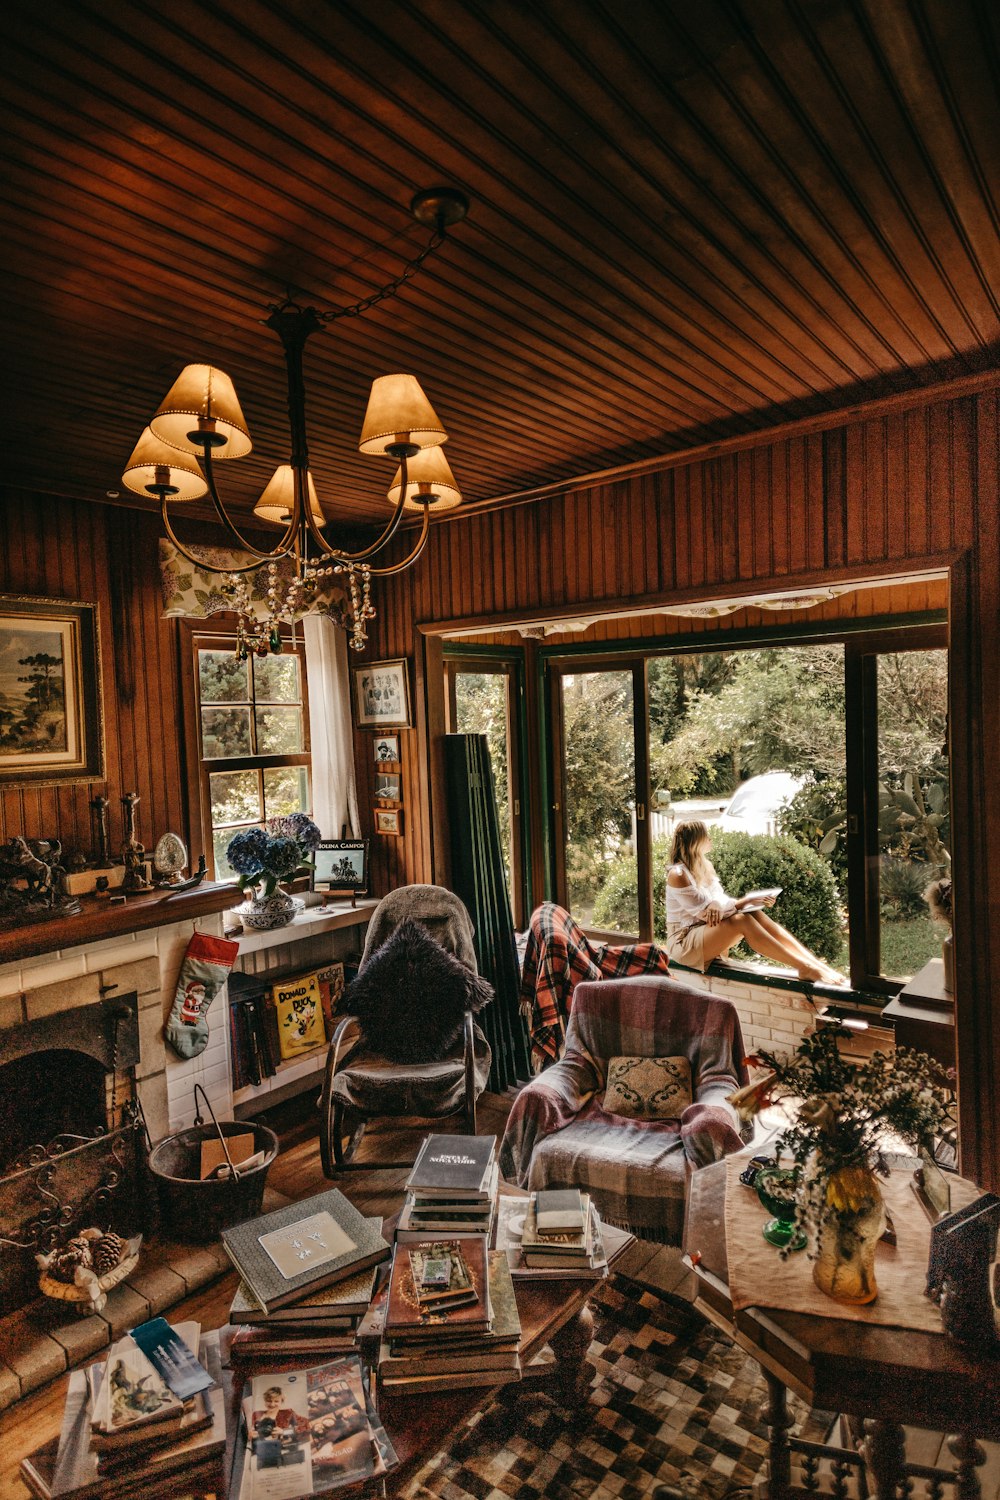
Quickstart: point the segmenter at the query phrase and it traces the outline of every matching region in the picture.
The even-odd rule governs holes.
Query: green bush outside
[[[772,915],[815,953],[832,962],[841,954],[842,923],[835,881],[827,863],[819,854],[787,835],[768,836],[713,831],[711,857],[725,891],[737,897],[750,890],[778,886],[783,889]],[[595,903],[593,920],[596,927],[627,932],[633,929],[637,875],[636,856],[626,854],[612,863]],[[666,878],[670,855],[670,838],[659,838],[653,844],[654,935],[660,942],[666,938],[665,905]],[[733,956],[745,956],[748,951],[741,942]]]

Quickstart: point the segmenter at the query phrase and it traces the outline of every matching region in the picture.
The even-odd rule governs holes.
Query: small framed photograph
[[[356,721],[359,728],[410,728],[410,710],[408,680],[408,665],[405,659],[393,660],[366,664],[353,669],[355,696]]]
[[[101,780],[105,772],[97,605],[89,603],[5,595],[0,598],[0,786],[41,786]]]
[[[313,872],[313,888],[328,890],[349,890],[357,894],[367,891],[369,840],[322,840],[316,848]]]
[[[374,740],[374,758],[377,764],[400,764],[400,740],[397,734],[391,735],[377,735]]]
[[[399,802],[401,798],[401,776],[397,773],[378,772],[375,779],[375,795],[377,799],[384,801]]]
[[[376,834],[386,836],[402,836],[402,809],[378,807],[374,810]]]

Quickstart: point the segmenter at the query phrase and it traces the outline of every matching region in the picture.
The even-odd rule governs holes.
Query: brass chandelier
[[[121,479],[131,491],[158,497],[164,529],[173,546],[197,568],[222,575],[221,591],[238,614],[237,655],[280,653],[280,626],[308,611],[329,579],[342,575],[350,603],[350,644],[360,651],[367,640],[366,623],[376,613],[371,603],[371,578],[399,573],[417,561],[427,542],[431,506],[441,511],[457,505],[462,497],[441,446],[448,436],[414,375],[389,373],[374,379],[359,442],[360,453],[388,456],[399,464],[387,496],[394,510],[382,533],[369,545],[351,553],[325,536],[326,522],[310,470],[305,415],[303,353],[307,340],[332,320],[358,315],[395,294],[444,240],[448,228],[466,217],[469,201],[454,188],[436,188],[416,194],[410,206],[414,218],[433,229],[428,243],[394,280],[358,304],[319,312],[288,299],[270,308],[264,323],[280,337],[285,353],[291,445],[290,461],[278,467],[253,510],[259,521],[282,525],[282,536],[274,548],[264,551],[240,533],[218,493],[214,463],[247,455],[253,444],[230,376],[210,365],[187,365],[179,375],[137,442]],[[251,558],[246,563],[216,563],[179,541],[168,506],[200,499],[207,492],[229,541]],[[378,567],[370,561],[392,540],[407,512],[423,513],[419,539],[400,562]],[[266,567],[266,619],[256,615],[249,580]],[[286,559],[292,564],[289,578],[279,578],[279,564]]]

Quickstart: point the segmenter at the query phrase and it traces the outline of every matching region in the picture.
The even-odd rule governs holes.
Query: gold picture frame
[[[98,607],[95,603],[59,599],[0,595],[0,787],[55,785],[104,780],[104,742]]]

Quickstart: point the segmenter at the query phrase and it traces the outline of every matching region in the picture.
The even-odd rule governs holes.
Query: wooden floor
[[[21,1457],[59,1434],[68,1377],[64,1375],[26,1398],[0,1415],[0,1500],[24,1500],[29,1493],[17,1474]],[[279,1133],[283,1149],[269,1172],[268,1186],[294,1200],[304,1199],[330,1185],[321,1172],[315,1113],[298,1099],[269,1113],[267,1120]],[[364,1215],[391,1215],[401,1207],[406,1168],[391,1170],[362,1170],[346,1173],[337,1184]],[[620,1268],[639,1281],[658,1290],[685,1293],[689,1281],[677,1251],[638,1241]],[[234,1271],[169,1310],[168,1318],[197,1320],[206,1329],[225,1324],[237,1279]],[[421,1137],[419,1126],[410,1130],[386,1126],[365,1136],[356,1159],[361,1163],[413,1159]],[[478,1127],[480,1134],[502,1134],[514,1095],[513,1090],[505,1096],[484,1094],[479,1104]]]

